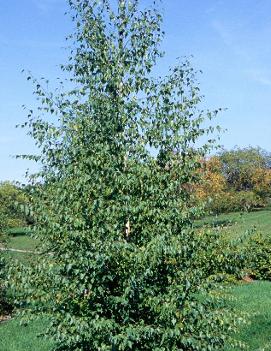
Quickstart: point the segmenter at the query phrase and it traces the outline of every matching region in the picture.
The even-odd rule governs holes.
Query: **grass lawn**
[[[9,231],[7,246],[9,248],[24,250],[28,250],[33,251],[37,249],[38,244],[37,240],[36,240],[31,237],[31,233],[30,229],[26,228],[15,228]]]
[[[9,241],[7,245],[8,249],[9,248],[24,250],[28,250],[32,251],[36,250],[38,245],[36,241],[28,235],[23,235],[19,236],[11,236],[9,237]]]
[[[11,228],[8,233],[8,238],[7,242],[5,246],[11,249],[31,251],[38,251],[39,244],[37,240],[31,237],[31,230],[28,228]],[[31,253],[26,253],[20,252],[8,251],[3,254],[10,260],[16,259],[22,263],[26,263],[32,260],[36,256]]]
[[[217,227],[219,226],[224,228],[223,230],[226,236],[230,239],[235,239],[245,234],[245,231],[255,229],[265,235],[271,235],[271,209],[263,209],[252,212],[239,212],[235,213],[223,214],[216,216],[210,216],[204,219],[197,221],[197,226],[201,226],[205,225],[208,227]]]
[[[46,320],[33,321],[26,325],[21,325],[19,321],[15,319],[10,321],[0,324],[0,350],[3,351],[47,351],[51,350],[52,344],[50,341],[46,340],[42,337],[38,335],[43,332],[45,328],[46,324]]]
[[[236,299],[235,306],[237,311],[249,313],[250,316],[248,321],[249,323],[242,327],[242,328],[237,336],[238,340],[246,343],[249,351],[271,351],[271,282],[255,282],[247,284],[243,284],[232,288],[231,292]],[[224,351],[237,351],[229,348]]]

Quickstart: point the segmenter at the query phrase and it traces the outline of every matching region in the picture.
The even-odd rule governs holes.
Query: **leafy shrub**
[[[210,269],[209,274],[223,278],[227,277],[227,279],[230,277],[237,279],[243,278],[247,274],[259,280],[271,280],[271,238],[259,233],[255,232],[255,228],[246,232],[242,237],[230,242],[226,239],[217,238],[215,234],[211,234],[212,239],[212,243],[209,244],[209,249],[212,248],[208,256],[208,250],[206,253],[206,265]],[[208,261],[210,261],[208,266]]]
[[[87,253],[80,248],[69,259],[69,263],[59,257],[55,260],[41,259],[39,266],[29,270],[27,279],[24,271],[16,273],[16,280],[21,276],[27,282],[22,291],[16,289],[18,293],[28,301],[28,306],[37,313],[45,313],[51,315],[52,322],[50,329],[58,343],[58,350],[75,349],[87,350],[91,344],[97,351],[102,343],[108,343],[108,350],[114,341],[116,349],[133,348],[136,344],[136,350],[152,350],[154,345],[158,350],[165,339],[165,350],[171,350],[175,345],[182,349],[201,350],[213,344],[211,349],[218,350],[223,346],[226,340],[237,348],[239,344],[227,337],[227,333],[236,329],[240,321],[226,303],[218,284],[237,274],[238,269],[236,265],[238,257],[230,251],[225,252],[226,245],[221,245],[220,235],[205,231],[200,234],[187,229],[177,236],[157,235],[143,246],[138,247],[132,243],[92,240],[94,245],[100,248],[98,252],[89,252],[85,258],[81,256]],[[85,266],[85,273],[79,268]],[[69,253],[65,250],[64,257]],[[65,245],[71,245],[69,240]],[[43,269],[49,265],[50,269]],[[212,335],[216,335],[215,342]]]
[[[241,191],[235,193],[235,199],[233,207],[235,211],[241,210],[245,211],[249,211],[254,209],[257,208],[263,207],[265,206],[265,202],[256,194],[252,191]]]
[[[7,215],[4,213],[0,211],[0,244],[3,240],[4,233],[7,227],[8,219]]]
[[[247,260],[246,265],[251,274],[257,279],[264,280],[271,280],[271,238],[259,233],[256,233],[251,237],[246,246],[246,250]]]
[[[0,316],[3,314],[9,313],[12,309],[12,305],[7,296],[6,290],[7,278],[6,280],[7,274],[7,266],[5,260],[1,255],[1,251],[0,254]]]
[[[6,287],[7,278],[6,280],[7,274],[7,269],[6,262],[4,258],[3,251],[0,250],[0,315],[9,311],[11,307],[9,303],[7,301],[6,290],[5,285]],[[7,239],[6,236],[6,232],[8,221],[7,216],[6,216],[2,213],[0,213],[0,247],[3,247]]]
[[[0,256],[0,316],[3,313],[4,309],[4,299],[5,301],[4,295],[3,278],[3,274],[4,264],[3,257]]]
[[[264,201],[257,195],[252,191],[239,191],[237,192],[230,191],[226,192],[223,192],[213,198],[211,198],[207,204],[207,208],[214,213],[220,213],[240,211],[249,211],[257,208],[266,206],[266,202]]]
[[[3,254],[0,250],[0,316],[3,312],[4,308],[4,284],[3,280],[4,276],[4,269],[5,265],[4,264]],[[3,213],[0,212],[0,247],[3,246],[4,240],[4,231],[6,227],[6,218]]]
[[[254,229],[248,231],[240,238],[232,242],[225,240],[219,241],[219,245],[215,245],[216,257],[213,262],[212,267],[213,272],[218,273],[225,273],[234,277],[237,279],[243,278],[244,276],[249,275],[258,280],[271,280],[271,238],[256,232],[254,227]]]
[[[218,279],[218,281],[235,281],[243,276],[243,273],[246,265],[247,257],[245,252],[241,243],[241,239],[230,241],[226,238],[223,238],[219,229],[217,230],[208,230],[204,229],[199,231],[199,237],[201,237],[205,243],[206,247],[202,254],[199,258],[198,264],[205,270],[205,274],[208,279]]]

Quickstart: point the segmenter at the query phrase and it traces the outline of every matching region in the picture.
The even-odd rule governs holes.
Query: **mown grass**
[[[38,241],[34,239],[31,236],[31,230],[28,228],[14,228],[9,231],[8,236],[7,247],[9,248],[23,250],[28,250],[32,251],[36,250],[39,245]]]
[[[247,344],[247,351],[271,351],[271,283],[262,281],[263,282],[256,282],[239,285],[232,288],[231,291],[232,295],[236,298],[234,305],[237,312],[243,313],[244,312],[249,314],[248,323],[242,327],[236,338],[241,341]],[[236,351],[236,349],[227,348],[225,351]]]
[[[46,329],[47,320],[39,319],[41,320],[32,321],[27,324],[21,324],[19,319],[15,319],[0,324],[0,350],[3,351],[48,351],[52,349],[52,342],[39,335]]]
[[[32,253],[39,250],[39,242],[31,236],[31,228],[13,228],[8,231],[7,240],[4,246],[9,249],[21,250],[30,251],[30,253],[24,252],[20,252],[8,251],[4,254],[7,258],[7,259],[12,261],[17,260],[22,263],[25,264],[33,260],[36,255]]]
[[[264,234],[265,235],[271,235],[271,209],[264,209],[251,212],[239,212],[235,213],[223,214],[215,216],[210,216],[206,218],[199,220],[196,225],[200,227],[205,226],[213,228],[222,227],[224,235],[230,239],[236,239],[244,235],[248,231],[255,230]]]

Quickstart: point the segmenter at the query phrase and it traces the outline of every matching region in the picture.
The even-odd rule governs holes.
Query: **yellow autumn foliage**
[[[251,177],[251,179],[253,186],[253,190],[260,196],[266,196],[270,194],[271,184],[271,169],[258,168],[256,169],[255,169]]]
[[[202,180],[200,184],[195,188],[196,198],[201,201],[205,201],[209,198],[213,198],[221,196],[226,189],[226,180],[222,174],[221,167],[221,163],[218,157],[214,156],[206,160],[202,161],[202,166],[201,170],[202,174]]]

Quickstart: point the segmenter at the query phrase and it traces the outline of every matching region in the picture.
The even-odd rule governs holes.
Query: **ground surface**
[[[249,313],[248,324],[242,327],[239,333],[236,337],[240,340],[247,343],[248,346],[247,351],[271,351],[271,282],[253,282],[251,283],[245,283],[232,287],[230,292],[236,299],[234,303],[237,311]],[[49,351],[51,348],[51,344],[38,336],[46,328],[46,320],[41,320],[29,323],[27,326],[21,325],[18,319],[15,318],[11,320],[0,324],[0,351]],[[239,213],[229,214],[212,217],[199,221],[198,225],[217,226],[223,226],[224,233],[231,239],[237,238],[242,235],[248,230],[257,230],[267,235],[271,235],[271,210],[263,210],[250,213],[241,214]],[[14,249],[36,251],[39,243],[30,237],[29,232],[20,229],[12,232],[8,247]],[[7,252],[9,259],[19,259],[22,263],[34,258],[32,254],[16,252]],[[225,351],[239,351],[226,348]]]
[[[3,351],[47,351],[51,350],[52,345],[49,341],[43,340],[45,339],[38,335],[43,332],[46,326],[46,321],[38,320],[40,321],[31,322],[27,325],[21,324],[19,320],[14,319],[7,322],[0,324],[0,350]]]
[[[248,346],[247,350],[252,351],[271,351],[271,282],[254,282],[252,283],[246,283],[231,289],[232,295],[236,298],[235,305],[236,310],[242,312],[249,313],[248,323],[242,327],[237,337],[241,341],[246,342]],[[225,351],[237,351],[229,348]]]
[[[246,232],[254,230],[262,233],[266,235],[271,235],[271,209],[267,209],[263,210],[258,210],[253,212],[245,213],[241,213],[239,212],[235,213],[223,214],[216,216],[211,216],[201,220],[196,223],[199,226],[205,225],[211,227],[222,227],[225,234],[231,239],[239,238],[241,236],[245,235]]]

